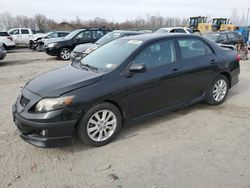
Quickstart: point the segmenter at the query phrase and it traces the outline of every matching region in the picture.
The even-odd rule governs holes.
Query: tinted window
[[[6,32],[0,32],[0,36],[8,36],[10,35]]]
[[[95,30],[93,31],[92,32],[93,38],[96,39],[100,39],[103,35],[104,37],[104,32],[103,31]]]
[[[235,34],[233,33],[228,33],[228,39],[231,40],[237,40],[237,38]]]
[[[21,34],[29,34],[29,30],[25,29],[21,29]]]
[[[227,41],[227,35],[226,34],[222,34],[220,35],[218,40],[221,41]]]
[[[134,64],[145,64],[147,68],[152,68],[172,63],[176,61],[176,56],[174,42],[171,40],[166,40],[168,41],[163,41],[155,43],[143,49],[143,50],[133,61]]]
[[[181,54],[183,59],[187,59],[197,57],[203,56],[207,54],[213,53],[211,49],[207,44],[202,41],[198,39],[179,39],[178,42],[180,46]]]
[[[50,33],[52,34],[48,35],[48,38],[57,38],[58,37],[58,33]]]
[[[91,35],[91,31],[84,31],[80,33],[75,37],[81,40],[79,41],[83,41],[87,40],[92,39]]]
[[[11,35],[15,35],[19,34],[19,29],[15,29],[10,32]]]
[[[186,33],[184,29],[176,29],[175,32],[178,33]]]
[[[68,33],[58,33],[59,37],[64,37],[68,35]]]

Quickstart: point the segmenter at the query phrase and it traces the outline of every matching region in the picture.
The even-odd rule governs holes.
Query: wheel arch
[[[77,123],[76,123],[75,127],[76,129],[81,119],[85,114],[86,112],[95,106],[99,104],[105,103],[109,103],[115,106],[119,111],[121,115],[122,123],[122,127],[125,119],[125,112],[122,108],[120,104],[116,101],[107,99],[108,100],[104,100],[100,102],[96,103],[92,105],[88,108],[82,111],[82,115],[81,115],[82,117],[78,119]]]
[[[231,77],[230,73],[229,73],[225,71],[221,72],[220,74],[225,76],[228,80],[229,86],[230,89],[231,87]]]
[[[104,100],[103,103],[107,102],[105,103],[110,103],[116,107],[117,107],[117,108],[120,112],[122,120],[122,126],[125,118],[125,113],[121,106],[117,101],[111,100]]]

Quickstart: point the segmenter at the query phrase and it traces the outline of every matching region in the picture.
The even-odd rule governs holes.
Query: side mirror
[[[142,73],[146,71],[146,67],[145,64],[132,64],[129,69],[129,72],[134,73]]]

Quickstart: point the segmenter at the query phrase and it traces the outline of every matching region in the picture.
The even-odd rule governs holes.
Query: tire
[[[42,52],[43,51],[43,47],[42,44],[38,44],[36,50],[38,52]]]
[[[7,50],[7,46],[3,43],[3,47],[6,51]]]
[[[229,82],[227,78],[223,75],[219,75],[212,83],[209,87],[206,93],[206,102],[209,104],[213,105],[217,105],[221,104],[225,101],[228,94],[229,88]],[[216,89],[217,87],[217,91],[216,93]]]
[[[69,60],[70,58],[70,50],[68,48],[64,48],[59,51],[59,56],[58,54],[59,59],[64,60]]]
[[[118,108],[113,105],[109,103],[102,103],[93,107],[89,110],[87,112],[82,118],[79,123],[77,129],[77,133],[80,140],[84,143],[88,145],[95,146],[101,146],[110,143],[120,130],[122,125],[122,119],[121,114]],[[98,121],[97,116],[98,116],[101,121]],[[103,118],[104,113],[106,118],[107,119]]]

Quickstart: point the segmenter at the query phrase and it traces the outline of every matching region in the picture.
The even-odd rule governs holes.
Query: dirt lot
[[[108,145],[97,148],[87,147],[75,139],[71,145],[66,147],[50,149],[41,149],[26,143],[20,138],[11,116],[11,106],[14,102],[22,86],[30,79],[44,72],[70,63],[59,61],[42,53],[31,52],[27,49],[18,49],[11,52],[4,61],[0,63],[0,142],[0,187],[44,187],[77,188],[100,187],[129,188],[167,188],[190,187],[204,188],[208,187],[215,188],[250,188],[250,97],[250,61],[241,62],[241,70],[240,83],[231,90],[228,99],[222,106],[211,106],[204,104],[199,104],[146,121],[124,128],[115,141]]]

